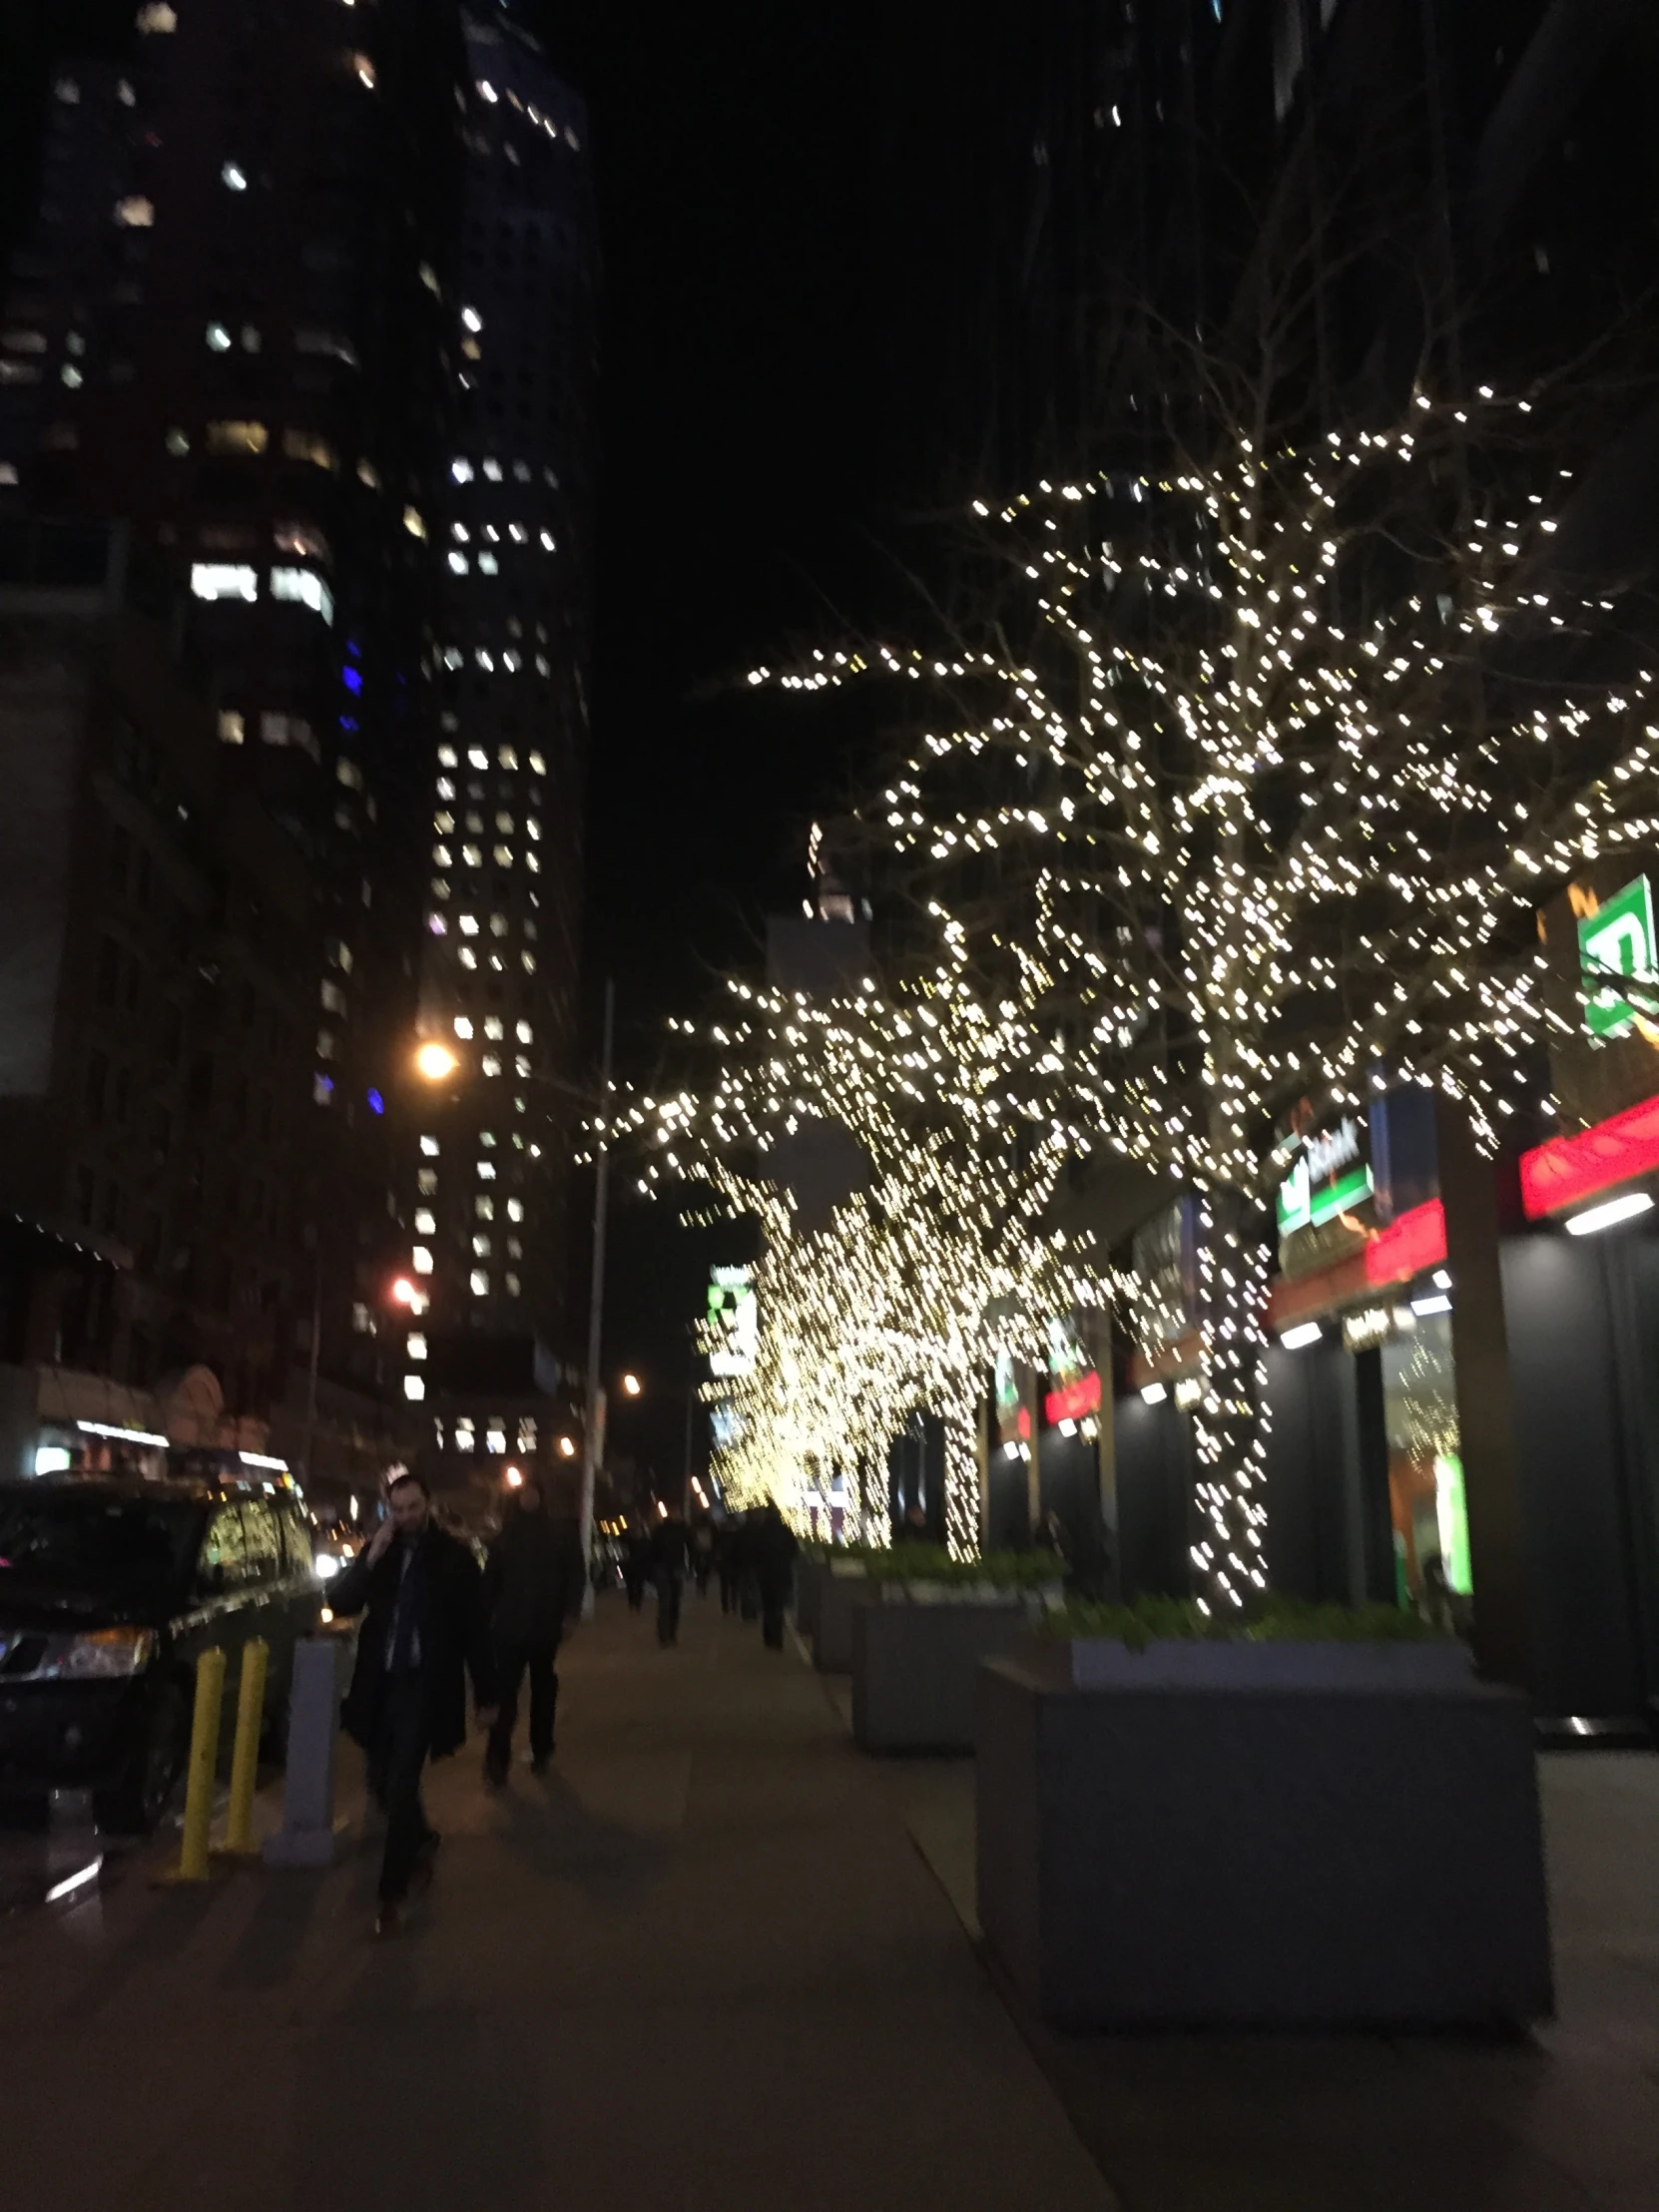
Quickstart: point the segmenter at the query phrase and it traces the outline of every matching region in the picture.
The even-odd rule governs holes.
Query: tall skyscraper
[[[0,329],[0,516],[126,521],[133,579],[176,625],[182,658],[203,689],[228,773],[254,791],[298,845],[314,883],[323,951],[312,979],[311,1126],[294,1172],[306,1254],[289,1289],[297,1385],[410,1401],[391,1284],[428,1253],[434,1324],[547,1332],[556,1318],[563,1111],[554,1104],[571,1045],[584,742],[593,243],[581,108],[507,19],[471,22],[451,0],[353,8],[336,0],[253,0],[233,11],[198,0],[137,0],[128,26],[47,70],[38,186],[4,281]],[[412,1072],[418,1036],[471,1020],[473,1089],[451,1109]],[[457,1267],[430,1217],[431,1141],[445,1144]],[[492,1153],[495,1216],[472,1204],[471,1169]]]
[[[463,350],[460,423],[435,521],[444,571],[439,716],[419,1017],[424,1036],[454,1055],[453,1077],[434,1086],[412,1163],[413,1269],[429,1310],[409,1337],[405,1389],[419,1401],[437,1380],[426,1345],[470,1332],[550,1341],[557,1333],[564,1258],[565,1162],[580,1109],[571,1092],[580,901],[594,448],[592,419],[597,262],[584,107],[532,40],[505,18],[465,21],[468,85],[460,285]]]

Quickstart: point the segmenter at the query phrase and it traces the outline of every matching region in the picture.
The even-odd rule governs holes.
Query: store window
[[[1389,1491],[1398,1602],[1440,1626],[1468,1634],[1472,1585],[1449,1314],[1417,1316],[1415,1328],[1382,1346]]]

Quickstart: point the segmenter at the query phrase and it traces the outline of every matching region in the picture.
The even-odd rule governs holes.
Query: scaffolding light
[[[1564,1224],[1568,1234],[1575,1236],[1593,1234],[1638,1217],[1653,1208],[1654,1200],[1649,1192],[1639,1191],[1625,1194],[1569,1217]]]

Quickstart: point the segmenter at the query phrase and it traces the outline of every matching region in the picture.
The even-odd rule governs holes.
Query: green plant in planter
[[[1313,1603],[1270,1593],[1243,1614],[1224,1618],[1204,1612],[1193,1600],[1144,1596],[1127,1605],[1070,1602],[1049,1612],[1040,1624],[1040,1634],[1061,1640],[1092,1639],[1119,1641],[1132,1650],[1143,1650],[1153,1641],[1421,1642],[1444,1640],[1443,1632],[1412,1613],[1379,1602],[1358,1607]]]
[[[1058,1582],[1064,1578],[1064,1564],[1052,1555],[1041,1551],[995,1552],[964,1559],[953,1558],[944,1547],[905,1543],[869,1555],[867,1566],[872,1578],[883,1582],[932,1583],[953,1587],[1033,1588]]]

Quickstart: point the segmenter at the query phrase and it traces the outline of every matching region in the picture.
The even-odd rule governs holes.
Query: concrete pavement
[[[396,1943],[369,1940],[375,1855],[365,1849],[325,1874],[238,1872],[204,1892],[154,1891],[138,1878],[0,1933],[7,2038],[3,2201],[11,2212],[117,2202],[128,2212],[213,2204],[237,2212],[452,2212],[461,2207],[710,2212],[785,2205],[795,2211],[1111,2212],[1115,2200],[977,1961],[948,1902],[897,1819],[884,1779],[856,1756],[812,1674],[692,1597],[681,1649],[659,1652],[649,1622],[610,1602],[568,1650],[557,1775],[544,1786],[519,1769],[505,1798],[483,1797],[474,1753],[437,1769],[428,1809],[445,1838],[432,1904]]]

